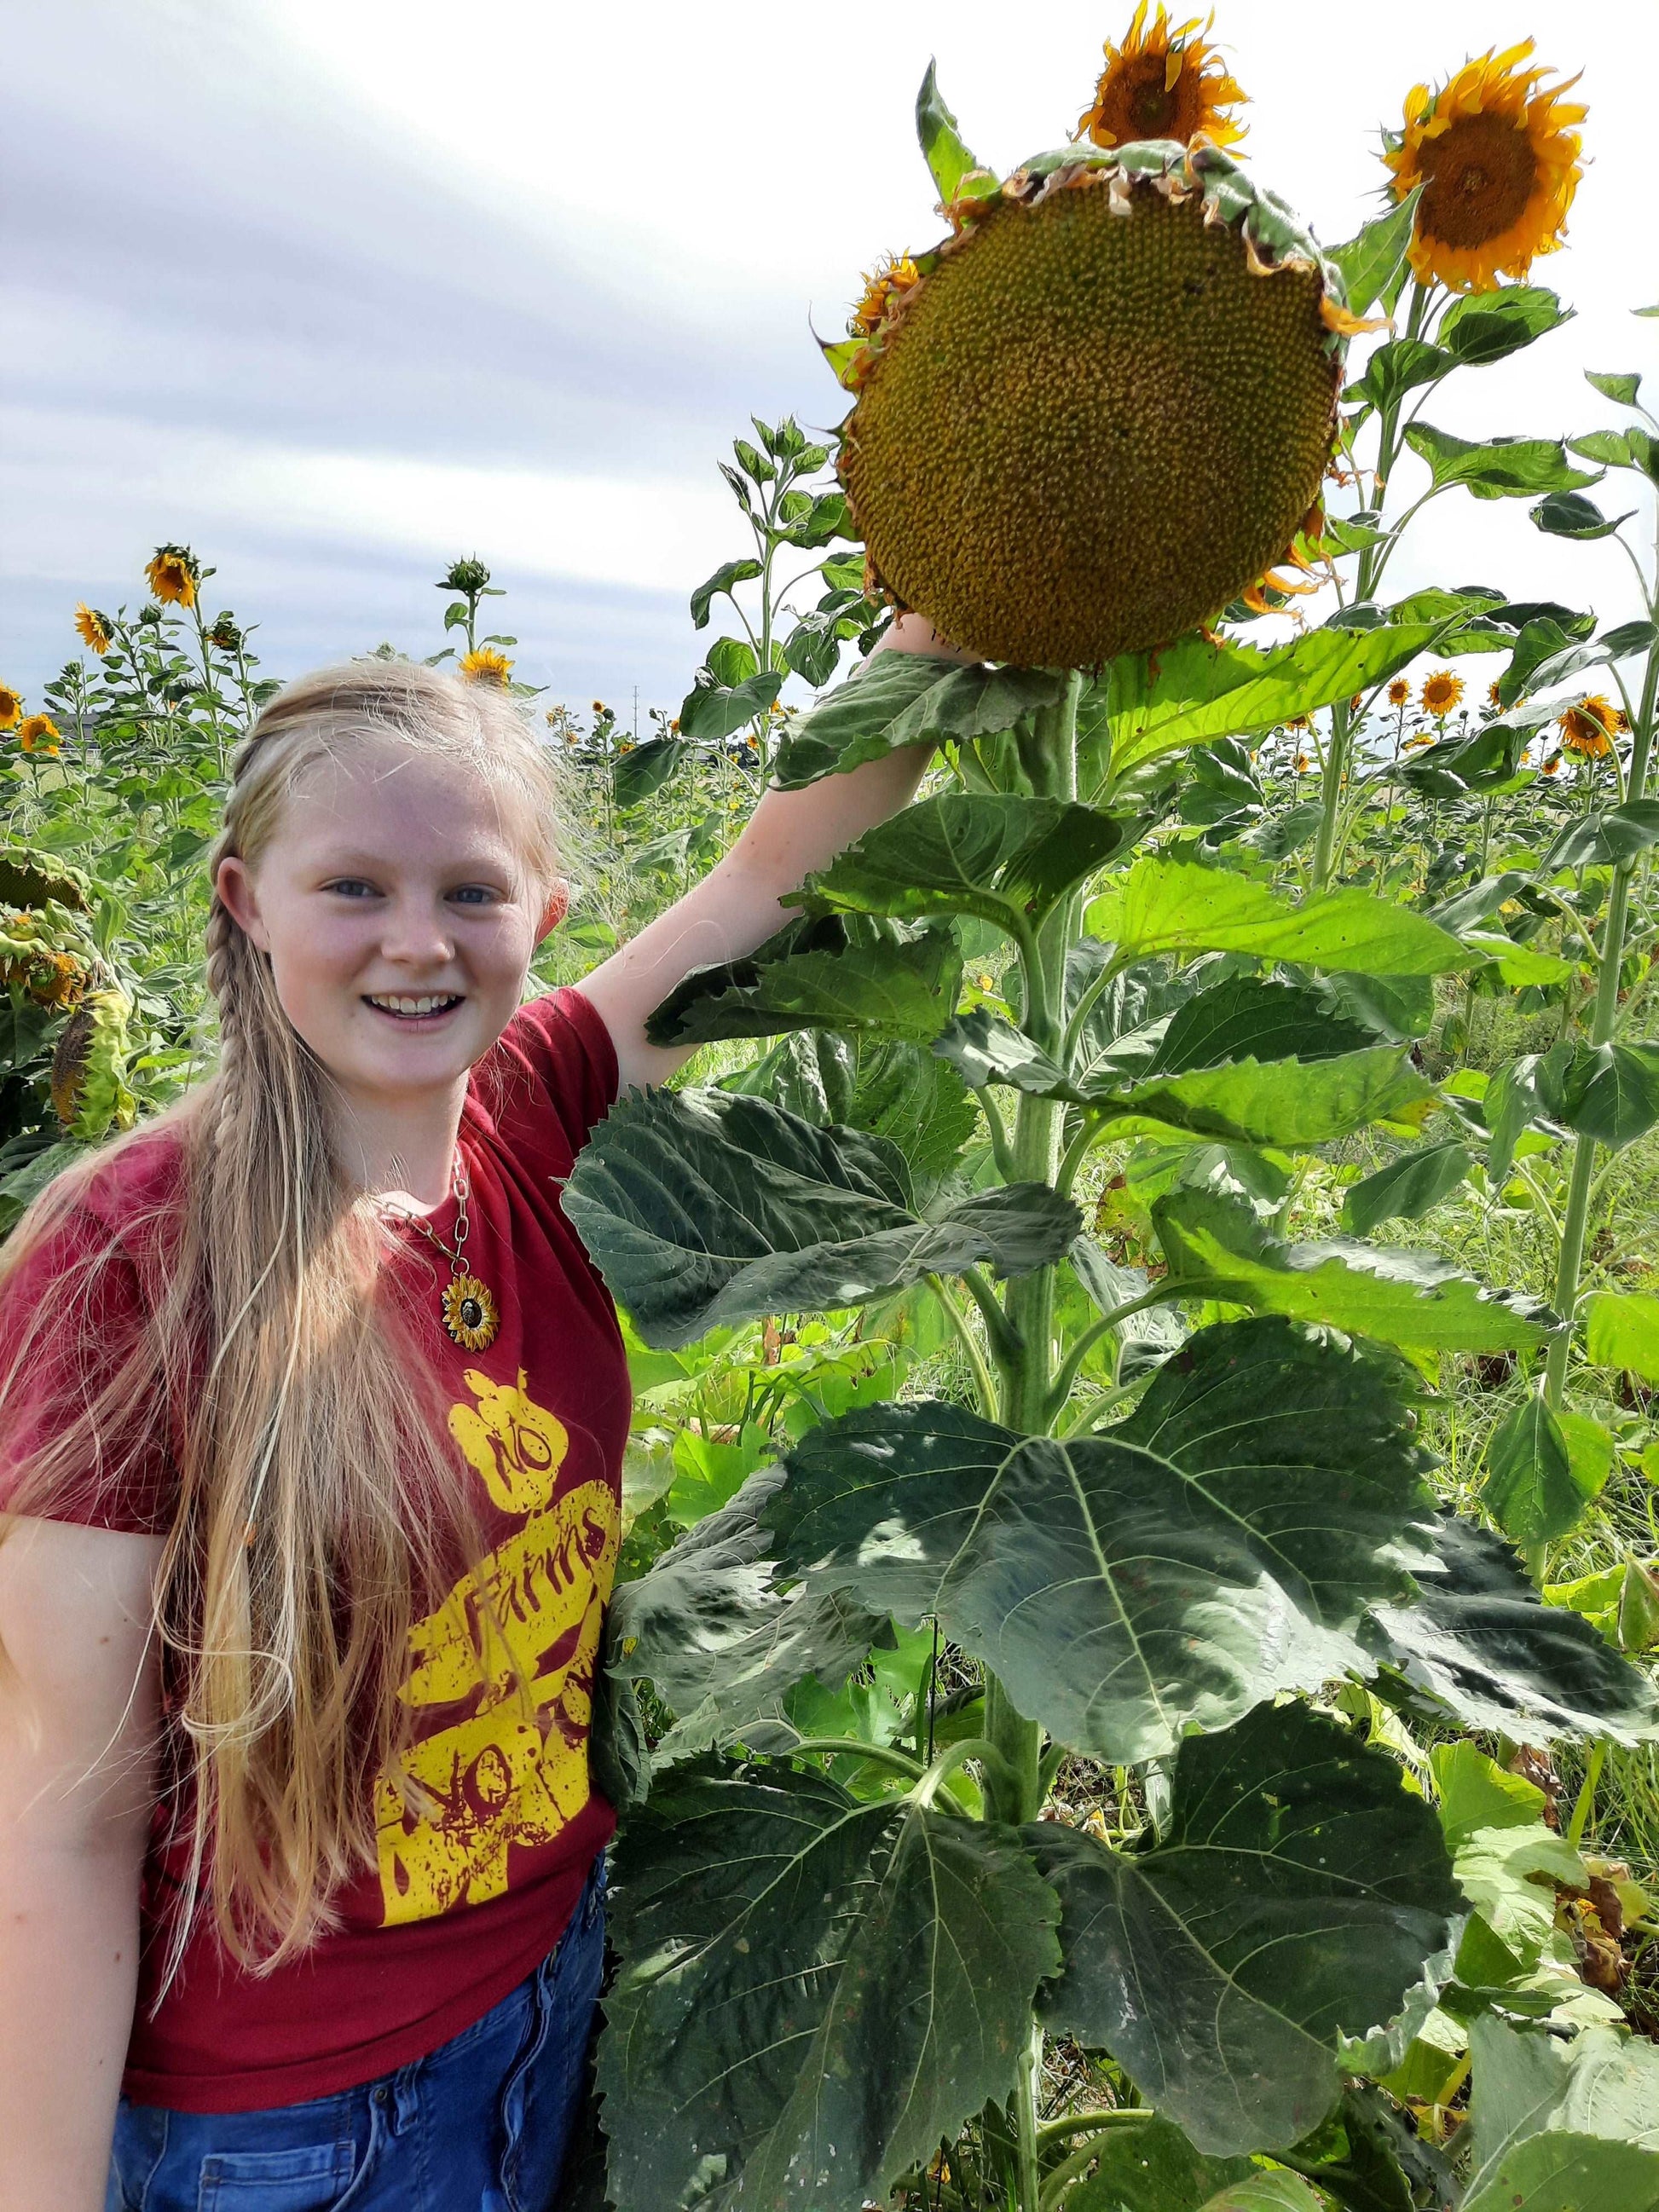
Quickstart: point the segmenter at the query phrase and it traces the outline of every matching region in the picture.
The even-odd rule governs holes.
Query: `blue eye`
[[[333,893],[349,898],[371,897],[377,895],[374,887],[363,879],[355,878],[341,878],[330,883],[325,888]]]
[[[493,902],[498,895],[488,887],[480,885],[464,885],[450,892],[451,898],[459,902],[475,904],[484,904]]]

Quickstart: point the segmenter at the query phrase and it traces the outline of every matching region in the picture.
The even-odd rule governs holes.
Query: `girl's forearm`
[[[103,2212],[118,2090],[131,2027],[136,1990],[139,1926],[137,1869],[130,1841],[110,1851],[23,1851],[0,1832],[0,2212]]]

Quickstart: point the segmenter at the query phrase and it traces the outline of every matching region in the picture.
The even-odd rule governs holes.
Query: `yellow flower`
[[[874,335],[893,301],[919,281],[920,272],[909,254],[889,255],[873,270],[865,273],[863,295],[848,319],[848,329],[850,336],[867,338]]]
[[[1599,757],[1610,754],[1617,711],[1605,696],[1592,694],[1564,712],[1557,720],[1565,749],[1583,757]]]
[[[1502,704],[1500,679],[1493,679],[1489,685],[1487,696],[1489,704],[1495,708],[1500,708]]]
[[[1299,774],[1306,771],[1310,766],[1310,757],[1304,753],[1298,753],[1296,757],[1294,763],[1295,771]]]
[[[1465,688],[1463,679],[1449,671],[1443,670],[1431,673],[1423,683],[1420,702],[1425,711],[1441,719],[1451,711],[1462,700]]]
[[[188,548],[167,544],[157,549],[144,572],[153,597],[158,601],[189,608],[194,605],[200,572],[199,565]]]
[[[1407,740],[1405,749],[1408,750],[1428,747],[1437,741],[1431,732],[1419,732]]]
[[[1389,704],[1398,708],[1404,708],[1409,702],[1411,696],[1411,688],[1408,681],[1403,677],[1396,677],[1388,685],[1387,696]]]
[[[19,743],[25,752],[40,751],[53,756],[58,754],[60,733],[51,718],[44,714],[35,714],[23,720],[18,731]]]
[[[80,603],[74,618],[74,626],[86,646],[100,657],[108,654],[111,646],[111,636],[106,617],[84,603]]]
[[[1310,726],[1310,716],[1306,714],[1300,714],[1287,718],[1282,726],[1286,729],[1293,731],[1308,729]]]
[[[1150,29],[1146,27],[1147,0],[1140,0],[1122,46],[1105,42],[1106,67],[1098,79],[1091,106],[1079,119],[1077,134],[1106,148],[1140,140],[1167,139],[1186,143],[1202,137],[1218,147],[1242,140],[1245,130],[1227,112],[1247,99],[1206,38],[1213,16],[1200,26],[1198,17],[1172,27],[1162,0]]]
[[[1553,776],[1558,774],[1560,767],[1560,754],[1558,752],[1552,755],[1542,763],[1541,771],[1545,775]]]
[[[12,687],[0,684],[0,731],[9,731],[15,728],[22,717],[22,698]]]
[[[1546,70],[1523,67],[1534,50],[1531,40],[1469,61],[1437,93],[1418,84],[1406,98],[1404,132],[1384,156],[1398,199],[1422,184],[1409,259],[1416,276],[1459,291],[1494,289],[1501,275],[1524,278],[1534,256],[1557,249],[1581,172],[1581,138],[1571,126],[1584,120],[1586,107],[1562,99],[1573,82],[1545,86]]]
[[[497,649],[484,645],[469,652],[462,657],[459,664],[459,672],[465,680],[506,686],[513,664],[509,659]]]

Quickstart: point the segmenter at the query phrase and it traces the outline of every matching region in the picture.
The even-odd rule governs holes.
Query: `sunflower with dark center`
[[[188,548],[170,544],[158,548],[144,571],[154,599],[163,604],[175,604],[189,610],[194,604],[200,575],[199,565]]]
[[[98,656],[103,657],[110,652],[112,638],[108,618],[83,602],[77,606],[73,625],[83,643]]]
[[[17,732],[20,744],[24,752],[32,753],[38,751],[49,756],[56,756],[60,749],[60,732],[50,715],[37,713],[22,720]]]
[[[1463,679],[1451,672],[1442,670],[1431,673],[1423,682],[1420,703],[1425,712],[1437,718],[1443,718],[1461,702],[1465,689]]]
[[[1501,276],[1524,277],[1534,256],[1557,249],[1582,170],[1580,138],[1575,128],[1589,111],[1563,96],[1577,79],[1549,86],[1546,69],[1526,66],[1534,46],[1529,40],[1468,62],[1438,91],[1416,85],[1406,99],[1403,132],[1384,155],[1399,199],[1421,184],[1409,259],[1419,283],[1438,282],[1454,291],[1494,289]]]
[[[1565,749],[1582,757],[1596,758],[1611,755],[1618,709],[1602,695],[1590,695],[1568,708],[1557,719]]]
[[[22,719],[23,705],[21,696],[9,685],[0,684],[0,732],[13,730]]]
[[[1077,135],[1104,148],[1139,141],[1167,138],[1186,145],[1200,136],[1221,147],[1238,143],[1245,131],[1229,112],[1247,98],[1206,37],[1214,18],[1171,26],[1161,0],[1150,28],[1146,27],[1147,0],[1140,0],[1123,44],[1105,43],[1106,66],[1097,82],[1092,105],[1079,119]]]
[[[1411,687],[1408,680],[1402,677],[1396,677],[1389,683],[1387,696],[1389,703],[1397,708],[1402,709],[1408,705],[1411,696]]]
[[[1094,668],[1125,652],[1152,650],[1212,619],[1287,557],[1316,505],[1332,446],[1345,341],[1357,325],[1345,308],[1340,276],[1289,210],[1214,146],[1158,141],[1109,150],[1075,144],[1039,155],[975,198],[971,217],[934,250],[914,257],[917,275],[874,332],[825,349],[858,403],[842,426],[839,471],[866,548],[871,585],[981,658],[1024,666]]]

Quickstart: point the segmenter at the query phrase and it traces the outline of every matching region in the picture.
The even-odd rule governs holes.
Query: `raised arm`
[[[118,2096],[132,2020],[137,1981],[141,1866],[154,1799],[159,1674],[150,1626],[151,1589],[161,1540],[36,1520],[19,1521],[0,1547],[0,2212],[102,2212]]]
[[[787,920],[786,896],[844,847],[909,802],[927,766],[930,747],[908,747],[797,791],[767,790],[732,848],[700,884],[583,981],[580,987],[605,1018],[617,1051],[622,1086],[661,1081],[690,1057],[690,1049],[666,1050],[649,1045],[645,1037],[645,1018],[691,969],[741,957],[765,941]],[[924,617],[908,615],[896,620],[878,648],[971,661],[939,635]]]

